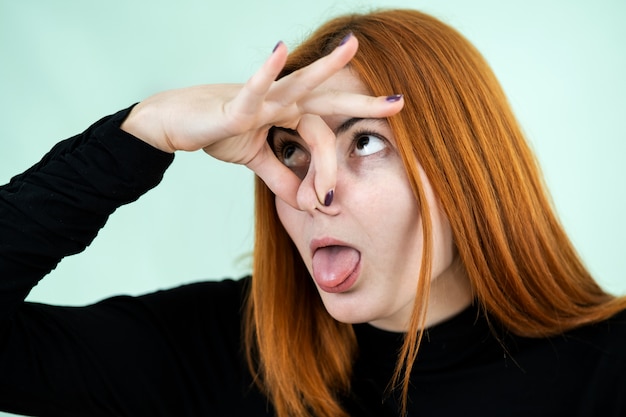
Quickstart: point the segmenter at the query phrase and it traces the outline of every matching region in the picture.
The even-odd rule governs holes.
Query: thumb
[[[255,172],[274,194],[291,206],[298,209],[297,198],[297,191],[300,185],[301,181],[293,172],[277,159],[267,142],[257,154],[246,166],[250,169]]]

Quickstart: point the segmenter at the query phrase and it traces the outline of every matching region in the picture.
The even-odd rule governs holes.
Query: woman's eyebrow
[[[373,123],[386,126],[387,122],[386,118],[350,118],[338,126],[334,131],[335,135],[338,136],[342,133],[344,133],[353,127],[355,124],[360,122]]]
[[[347,131],[355,124],[360,121],[364,120],[366,119],[360,118],[350,118],[345,121],[337,127],[334,131],[335,135],[338,136],[338,135]]]

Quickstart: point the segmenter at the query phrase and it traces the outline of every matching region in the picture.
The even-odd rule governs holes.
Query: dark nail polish
[[[400,100],[403,96],[402,94],[395,94],[397,95],[393,95],[386,97],[386,101],[389,102],[396,102]]]
[[[272,53],[276,51],[278,48],[283,42],[281,41],[279,41],[275,46],[273,49]]]
[[[345,44],[353,35],[352,31],[351,33],[350,31],[341,41],[338,46],[341,46]]]
[[[331,205],[334,197],[334,190],[329,190],[325,197],[324,204],[327,207]]]

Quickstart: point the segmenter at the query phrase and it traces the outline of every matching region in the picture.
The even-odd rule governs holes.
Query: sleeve
[[[131,109],[127,109],[99,121],[83,133],[59,143],[38,163],[0,188],[0,323],[8,318],[27,295],[32,287],[58,264],[63,257],[83,251],[93,240],[110,215],[120,206],[133,201],[160,182],[165,170],[173,160],[173,155],[158,150],[120,129],[121,124]]]
[[[252,410],[268,410],[264,396],[250,388],[254,385],[242,359],[240,347],[240,308],[245,280],[201,283],[138,297],[114,297],[90,306],[66,307],[24,302],[26,295],[63,257],[83,251],[94,239],[109,217],[118,207],[133,201],[158,184],[173,158],[121,130],[120,126],[130,108],[101,120],[79,135],[59,143],[35,165],[0,188],[0,410],[42,416],[126,416],[259,415]]]
[[[242,355],[240,347],[240,307],[247,279],[237,281],[201,282],[138,297],[118,296],[86,307],[62,307],[31,303],[24,303],[15,315],[0,349],[0,410],[44,417],[95,417],[130,416],[174,417],[271,415],[266,399],[255,387]]]

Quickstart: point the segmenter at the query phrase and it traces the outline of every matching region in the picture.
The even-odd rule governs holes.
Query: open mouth
[[[344,292],[351,288],[356,281],[360,265],[361,255],[359,251],[352,247],[340,245],[328,245],[330,246],[319,247],[314,251],[312,261],[313,277],[316,283],[321,290],[331,293]]]

